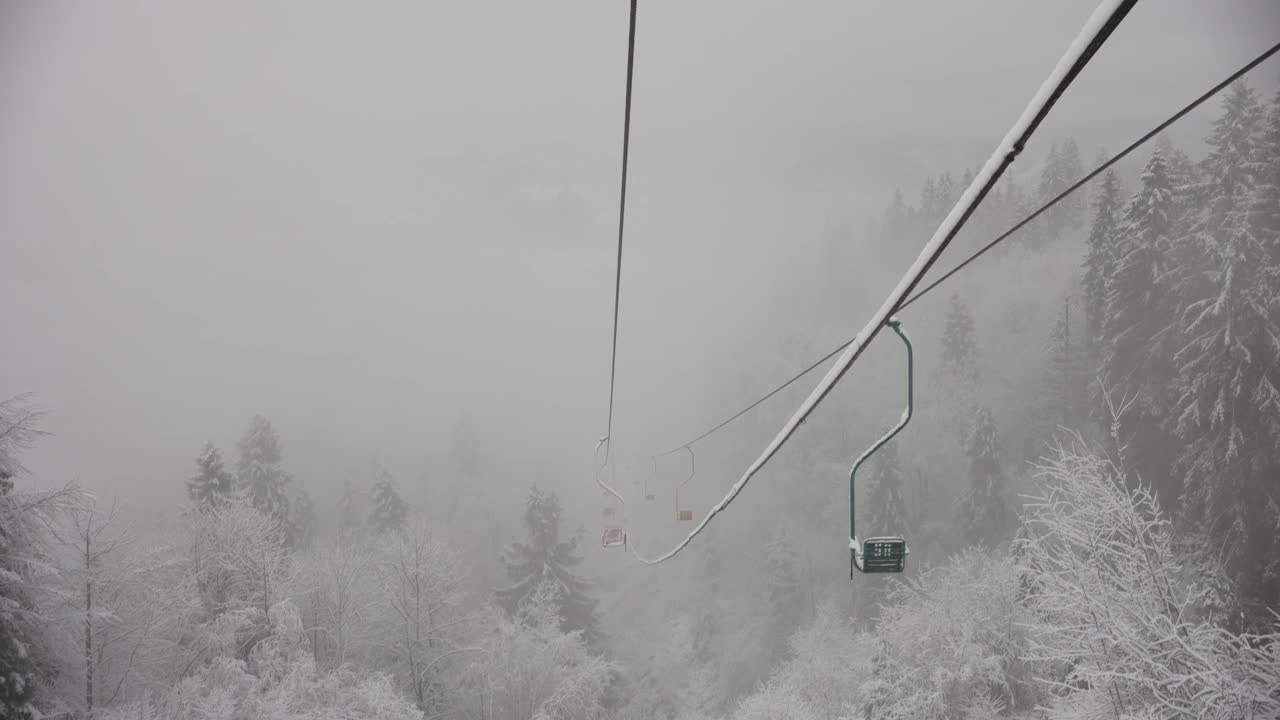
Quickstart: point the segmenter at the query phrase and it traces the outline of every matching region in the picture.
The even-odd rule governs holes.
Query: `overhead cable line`
[[[615,390],[618,327],[622,257],[625,220],[626,196],[634,62],[636,19],[638,0],[631,0],[630,9],[625,97],[619,210],[615,283],[610,380],[607,428],[606,434],[597,445],[604,444],[605,452],[602,466],[608,464],[612,437],[612,424]],[[615,490],[600,479],[600,473],[597,471],[597,483],[620,500],[622,499]]]
[[[689,544],[708,524],[712,518],[727,507],[751,479],[776,453],[814,409],[829,393],[883,327],[892,314],[910,294],[995,184],[1005,169],[1014,161],[1051,109],[1138,0],[1103,0],[1010,130],[902,278],[870,320],[797,410],[721,501],[715,505],[686,538],[665,554],[651,559],[640,556],[629,544],[637,560],[646,564],[658,564],[674,556]]]
[[[1001,235],[993,240],[901,304],[899,310],[904,309],[973,262],[997,245],[1033,221],[1045,212],[1085,185],[1175,123],[1196,108],[1213,97],[1276,53],[1280,51],[1280,43],[1277,43],[1161,123],[1113,157],[1103,163]]]
[[[906,308],[947,280],[1000,243],[1004,241],[1152,139],[1237,80],[1280,51],[1280,42],[1264,52],[1145,134],[1116,155],[1107,160],[1055,197],[1048,201],[1016,224],[924,288],[917,292],[899,306],[899,310]],[[843,343],[760,398],[702,434],[678,447],[657,454],[658,457],[676,453],[688,446],[697,443],[728,425],[799,380],[852,344],[856,338],[851,338]]]

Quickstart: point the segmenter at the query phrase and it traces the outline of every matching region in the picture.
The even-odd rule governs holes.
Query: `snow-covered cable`
[[[1096,167],[1058,195],[1045,203],[926,287],[917,291],[899,306],[899,311],[913,304],[924,295],[946,281],[1000,243],[1007,239],[1133,152],[1275,54],[1280,51],[1280,44],[1276,44],[1172,115],[1121,151]],[[849,339],[747,406],[708,430],[682,445],[655,455],[660,457],[676,453],[693,445],[715,433],[790,386],[838,354],[854,342]]]
[[[963,269],[1000,243],[1024,227],[1159,134],[1196,108],[1207,101],[1280,50],[1279,42],[1257,57],[1139,138],[1117,154],[1101,164],[1006,231],[975,252],[936,280],[917,292],[899,306],[899,310],[904,309]]]
[[[633,543],[627,543],[636,559],[646,564],[657,564],[668,560],[686,547],[708,525],[712,518],[727,507],[753,477],[794,433],[796,429],[826,396],[919,282],[1006,169],[1021,152],[1034,131],[1066,89],[1131,9],[1137,0],[1103,0],[1095,10],[1016,122],[925,246],[918,257],[870,320],[798,409],[724,497],[681,542],[668,552],[655,558],[646,558],[635,552]]]

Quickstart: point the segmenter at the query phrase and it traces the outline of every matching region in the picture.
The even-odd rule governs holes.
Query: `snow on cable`
[[[925,273],[978,203],[980,193],[995,181],[1004,168],[1018,155],[1042,113],[1046,112],[1079,70],[1079,66],[1089,61],[1090,54],[1134,4],[1135,0],[1102,0],[1021,115],[920,253],[916,260],[868,323],[857,335],[798,409],[724,497],[677,546],[657,558],[646,558],[635,552],[633,542],[627,545],[639,562],[652,565],[666,561],[682,550],[708,525],[712,518],[727,507],[751,479],[794,433],[797,428],[830,391],[883,326],[885,322]]]

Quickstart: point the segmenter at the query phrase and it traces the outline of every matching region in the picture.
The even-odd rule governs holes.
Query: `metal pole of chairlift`
[[[901,330],[901,321],[896,317],[891,317],[886,323],[902,340],[905,345],[907,354],[907,405],[899,423],[857,458],[850,472],[849,480],[850,534],[850,578],[854,578],[854,569],[867,573],[865,563],[862,559],[865,549],[857,538],[856,529],[855,476],[859,468],[868,458],[882,447],[904,428],[911,418],[913,409],[913,352],[911,343],[907,335]],[[905,540],[900,538],[884,538],[885,542],[874,544],[873,548],[878,551],[882,544],[889,554],[890,563],[881,567],[881,563],[877,563],[872,572],[900,572],[905,562],[905,557],[908,552]],[[895,557],[900,547],[902,557]]]

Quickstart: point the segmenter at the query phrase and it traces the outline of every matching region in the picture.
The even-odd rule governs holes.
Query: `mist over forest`
[[[626,3],[169,4],[147,0],[48,3],[0,1],[0,516],[0,720],[465,719],[747,720],[1280,718],[1280,60],[1265,61],[898,314],[915,350],[911,423],[859,469],[857,524],[866,534],[904,537],[910,550],[901,574],[853,574],[849,554],[849,466],[900,418],[907,391],[902,343],[886,330],[744,491],[677,555],[655,566],[725,495],[819,382],[830,360],[709,435],[700,437],[854,336],[919,255],[1095,7],[1093,2],[698,4],[639,4],[624,251],[616,278],[620,153],[628,23]],[[1042,206],[1280,38],[1280,8],[1271,0],[1139,1],[951,243],[922,287]],[[619,289],[614,397],[610,395],[615,279]],[[607,530],[625,531],[626,547],[609,547]]]

